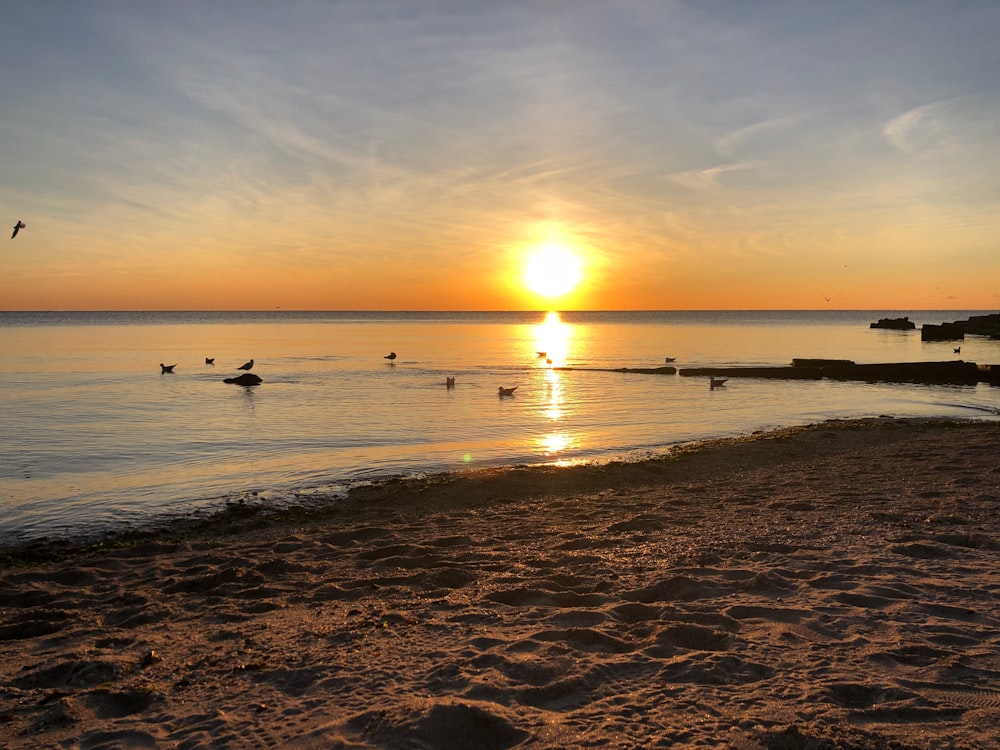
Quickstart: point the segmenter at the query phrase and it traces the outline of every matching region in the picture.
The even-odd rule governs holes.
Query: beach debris
[[[236,369],[241,370],[248,371],[252,369],[254,365],[254,359],[251,359]]]
[[[262,378],[252,373],[245,373],[232,378],[226,378],[223,382],[231,384],[236,384],[246,386],[253,386],[258,385],[262,382]]]
[[[140,668],[144,668],[156,663],[162,661],[162,657],[154,650],[150,649],[142,655],[139,661]]]
[[[500,387],[498,388],[498,395],[500,398],[513,396],[515,390],[519,387],[517,386],[509,388]]]
[[[20,229],[26,228],[26,225],[21,221],[19,219],[13,227],[13,232],[10,239],[13,239],[17,235]]]
[[[390,361],[392,364],[397,357],[397,354],[393,351],[392,350],[389,354],[384,356],[384,358]]]
[[[160,363],[161,370],[161,374],[169,373],[173,373],[174,368],[176,367],[176,363],[171,365],[167,365]]]

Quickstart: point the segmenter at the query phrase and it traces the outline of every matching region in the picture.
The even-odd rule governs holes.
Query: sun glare
[[[574,253],[561,245],[549,244],[534,249],[528,253],[524,276],[525,283],[532,292],[551,299],[565,295],[574,290],[582,279],[582,270],[580,258]]]

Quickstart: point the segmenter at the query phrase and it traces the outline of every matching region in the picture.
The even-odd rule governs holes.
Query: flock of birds
[[[509,387],[500,386],[498,389],[498,398],[514,397],[516,389],[520,386]],[[710,391],[724,386],[729,378],[719,378],[712,376],[710,379]],[[449,375],[445,382],[446,388],[451,389],[455,387],[455,377]],[[545,358],[547,364],[552,364],[552,359],[549,358],[546,351],[536,351],[538,358]],[[383,358],[389,360],[389,364],[393,364],[398,355],[394,350]],[[665,363],[671,363],[676,361],[676,357],[665,357]]]
[[[169,365],[160,362],[161,374],[173,373],[177,363]],[[253,368],[255,360],[251,359],[236,369],[248,372]],[[215,365],[215,358],[205,357],[205,365]]]
[[[513,397],[519,386],[507,387],[499,386],[498,391],[498,398]],[[710,391],[724,386],[729,378],[717,378],[713,376],[710,379]],[[177,364],[168,365],[160,362],[161,374],[172,374]],[[254,367],[254,359],[253,358],[235,369],[247,372]],[[392,351],[383,357],[392,366],[398,356],[396,352]],[[456,380],[454,376],[447,376],[445,382],[446,388],[451,389],[455,387]],[[539,351],[537,354],[539,358],[546,358],[546,363],[551,364],[552,360],[547,357],[547,352]],[[205,357],[205,365],[215,365],[215,358]],[[665,357],[667,363],[676,361],[676,357]]]

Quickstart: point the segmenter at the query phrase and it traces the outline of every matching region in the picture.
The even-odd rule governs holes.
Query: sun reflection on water
[[[565,395],[561,372],[553,368],[565,366],[569,358],[573,334],[572,327],[562,322],[557,312],[549,312],[543,322],[535,326],[535,344],[540,366],[544,367],[544,396],[542,400],[542,415],[549,422],[556,423],[563,419]],[[542,435],[538,440],[538,446],[546,456],[555,457],[575,447],[576,440],[563,428],[553,430]]]
[[[539,361],[543,366],[557,367],[565,365],[569,354],[573,331],[571,326],[562,322],[558,313],[553,311],[547,313],[545,320],[541,323],[535,326],[535,345]]]

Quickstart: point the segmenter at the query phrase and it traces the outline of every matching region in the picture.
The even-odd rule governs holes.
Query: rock
[[[249,373],[244,373],[238,376],[224,379],[224,383],[236,384],[246,386],[253,386],[258,385],[262,382],[262,378],[255,374]]]
[[[870,328],[877,329],[904,330],[912,330],[916,328],[916,324],[909,320],[908,315],[900,318],[884,318],[880,319],[875,323],[870,323]]]

